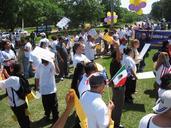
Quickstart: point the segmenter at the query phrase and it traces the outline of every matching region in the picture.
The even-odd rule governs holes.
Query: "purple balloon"
[[[135,6],[136,5],[130,4],[129,7],[130,10],[134,10]]]
[[[141,9],[139,6],[135,6],[134,10],[137,12],[138,11]]]
[[[107,22],[108,21],[106,17],[104,20],[104,22]]]
[[[141,2],[139,6],[142,8],[146,7],[146,2]]]

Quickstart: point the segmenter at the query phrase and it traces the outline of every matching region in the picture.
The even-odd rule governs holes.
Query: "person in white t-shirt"
[[[133,49],[132,49],[128,47],[125,49],[124,50],[124,55],[125,53],[122,63],[123,66],[124,64],[128,73],[128,77],[125,86],[126,84],[125,98],[125,102],[128,103],[133,103],[133,99],[132,95],[135,91],[136,81],[137,77],[136,74],[137,70],[135,62],[133,59]]]
[[[29,117],[25,112],[27,108],[27,104],[26,104],[25,100],[21,99],[16,92],[17,91],[19,90],[21,85],[20,84],[19,77],[17,76],[21,75],[21,65],[19,64],[13,64],[10,68],[11,74],[10,72],[11,76],[10,76],[5,80],[1,80],[0,83],[0,89],[2,89],[7,92],[8,96],[8,98],[9,104],[12,110],[17,118],[17,120],[21,128],[30,128],[30,122]]]
[[[105,103],[102,98],[102,94],[104,93],[104,89],[106,84],[105,83],[105,79],[103,75],[97,73],[96,75],[92,75],[89,79],[90,87],[91,85],[91,89],[90,91],[86,91],[81,97],[80,100],[83,107],[83,109],[86,114],[88,121],[88,128],[107,128],[109,125],[111,120],[111,116],[112,110],[114,106],[113,102],[111,101],[109,101],[108,107]]]
[[[83,75],[81,80],[78,86],[78,90],[80,97],[84,94],[82,93],[84,93],[89,90],[90,90],[90,86],[88,82],[87,84],[87,80],[89,76],[93,73],[97,72],[98,70],[96,65],[94,64],[96,63],[90,62],[86,64],[85,64],[84,68],[85,72]]]
[[[43,59],[42,58],[42,62],[38,67],[35,74],[36,82],[36,86],[39,90],[42,96],[42,101],[45,113],[45,117],[48,121],[50,119],[50,115],[52,111],[53,120],[55,122],[58,118],[58,103],[56,95],[56,90],[57,92],[55,78],[56,71],[55,66],[54,64]]]
[[[120,28],[117,33],[118,33],[119,37],[119,39],[120,39],[124,38],[126,34],[123,28]]]
[[[10,71],[9,68],[10,66],[11,65],[16,62],[17,59],[16,58],[15,52],[11,49],[11,44],[10,40],[4,40],[3,42],[2,55],[4,59],[3,62],[4,67],[7,71],[9,75]]]
[[[92,41],[94,40],[89,34],[87,37],[88,39],[85,43],[85,54],[88,59],[92,61],[94,61],[95,57],[95,49],[96,45],[95,42]]]
[[[83,43],[79,42],[80,43],[75,43],[73,49],[74,54],[73,59],[73,65],[76,67],[77,64],[79,63],[83,63],[86,62],[84,63],[89,62],[91,61],[83,54],[84,52],[84,47]]]
[[[31,70],[30,66],[31,67],[29,60],[31,51],[32,51],[32,46],[30,42],[29,41],[28,39],[24,46],[24,55],[23,62],[24,76],[27,78],[29,78],[31,74],[32,70],[31,72],[30,68]]]
[[[41,40],[40,38],[39,45],[38,46],[42,47],[40,46],[42,41],[43,42],[45,43],[45,47],[47,47],[48,49],[49,45],[49,39],[46,38],[46,34],[44,32],[40,34],[41,36]]]
[[[124,38],[120,39],[120,42],[119,51],[122,53],[120,54],[124,54],[124,49],[127,48],[127,40],[124,36]]]

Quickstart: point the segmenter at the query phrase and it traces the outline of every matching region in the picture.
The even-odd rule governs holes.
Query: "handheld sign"
[[[68,25],[68,24],[71,20],[65,17],[64,17],[55,25],[58,27],[62,29],[66,26]]]

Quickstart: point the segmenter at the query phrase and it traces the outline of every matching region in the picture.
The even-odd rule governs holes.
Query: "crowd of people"
[[[1,71],[3,78],[0,82],[0,88],[6,89],[10,106],[16,117],[21,128],[30,128],[30,123],[29,116],[24,112],[27,108],[26,101],[18,96],[16,92],[21,86],[20,79],[17,74],[23,74],[26,79],[33,77],[35,78],[35,85],[34,89],[40,92],[42,97],[42,102],[44,110],[44,117],[48,122],[51,118],[51,112],[54,125],[53,128],[63,128],[67,118],[73,107],[73,99],[72,95],[68,94],[66,100],[67,104],[66,111],[59,118],[58,105],[58,99],[56,95],[57,88],[55,79],[58,77],[62,81],[69,76],[69,66],[73,64],[74,70],[73,79],[72,77],[71,86],[75,91],[81,102],[83,109],[86,114],[88,121],[88,128],[105,128],[109,126],[112,118],[114,122],[114,128],[125,128],[121,125],[122,109],[125,104],[134,104],[134,99],[133,94],[136,93],[137,72],[143,72],[145,65],[144,58],[140,58],[140,53],[145,43],[144,34],[141,35],[139,39],[135,38],[135,30],[142,29],[149,29],[144,26],[136,24],[132,26],[126,26],[118,30],[110,29],[105,29],[104,32],[98,30],[96,36],[90,34],[88,29],[83,30],[79,33],[74,33],[73,35],[65,34],[65,36],[56,35],[52,35],[50,40],[45,33],[41,33],[41,38],[37,45],[37,47],[53,52],[56,56],[52,62],[47,59],[38,57],[33,54],[34,47],[29,38],[22,38],[18,43],[17,49],[10,39],[6,38],[1,41],[0,61]],[[151,128],[156,127],[171,127],[170,121],[171,117],[171,95],[170,91],[171,79],[171,53],[170,48],[171,42],[165,41],[162,48],[156,53],[153,60],[155,64],[154,67],[154,71],[156,76],[154,85],[156,93],[156,98],[157,102],[155,107],[153,109],[158,114],[152,114],[149,116],[143,118],[140,122],[140,128],[145,128],[145,125]],[[123,65],[125,66],[128,74],[128,77],[124,86],[118,87],[111,85],[113,94],[111,102],[110,100],[107,106],[102,98],[106,85],[109,84],[108,80],[114,76]],[[110,71],[110,77],[103,73],[104,69],[100,69],[95,61],[97,55],[102,57],[105,55],[111,55],[112,59],[110,63],[110,69],[105,69]],[[103,38],[105,36],[110,37],[110,41]]]

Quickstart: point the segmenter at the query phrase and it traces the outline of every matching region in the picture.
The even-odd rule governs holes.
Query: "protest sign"
[[[140,53],[139,58],[141,58],[142,59],[148,50],[151,44],[145,44],[143,48]]]
[[[32,54],[37,57],[45,60],[51,62],[53,62],[55,58],[55,54],[52,52],[46,49],[41,48],[37,46],[33,51]]]
[[[68,25],[68,24],[71,20],[65,17],[64,17],[55,25],[58,27],[62,29],[66,26]]]

